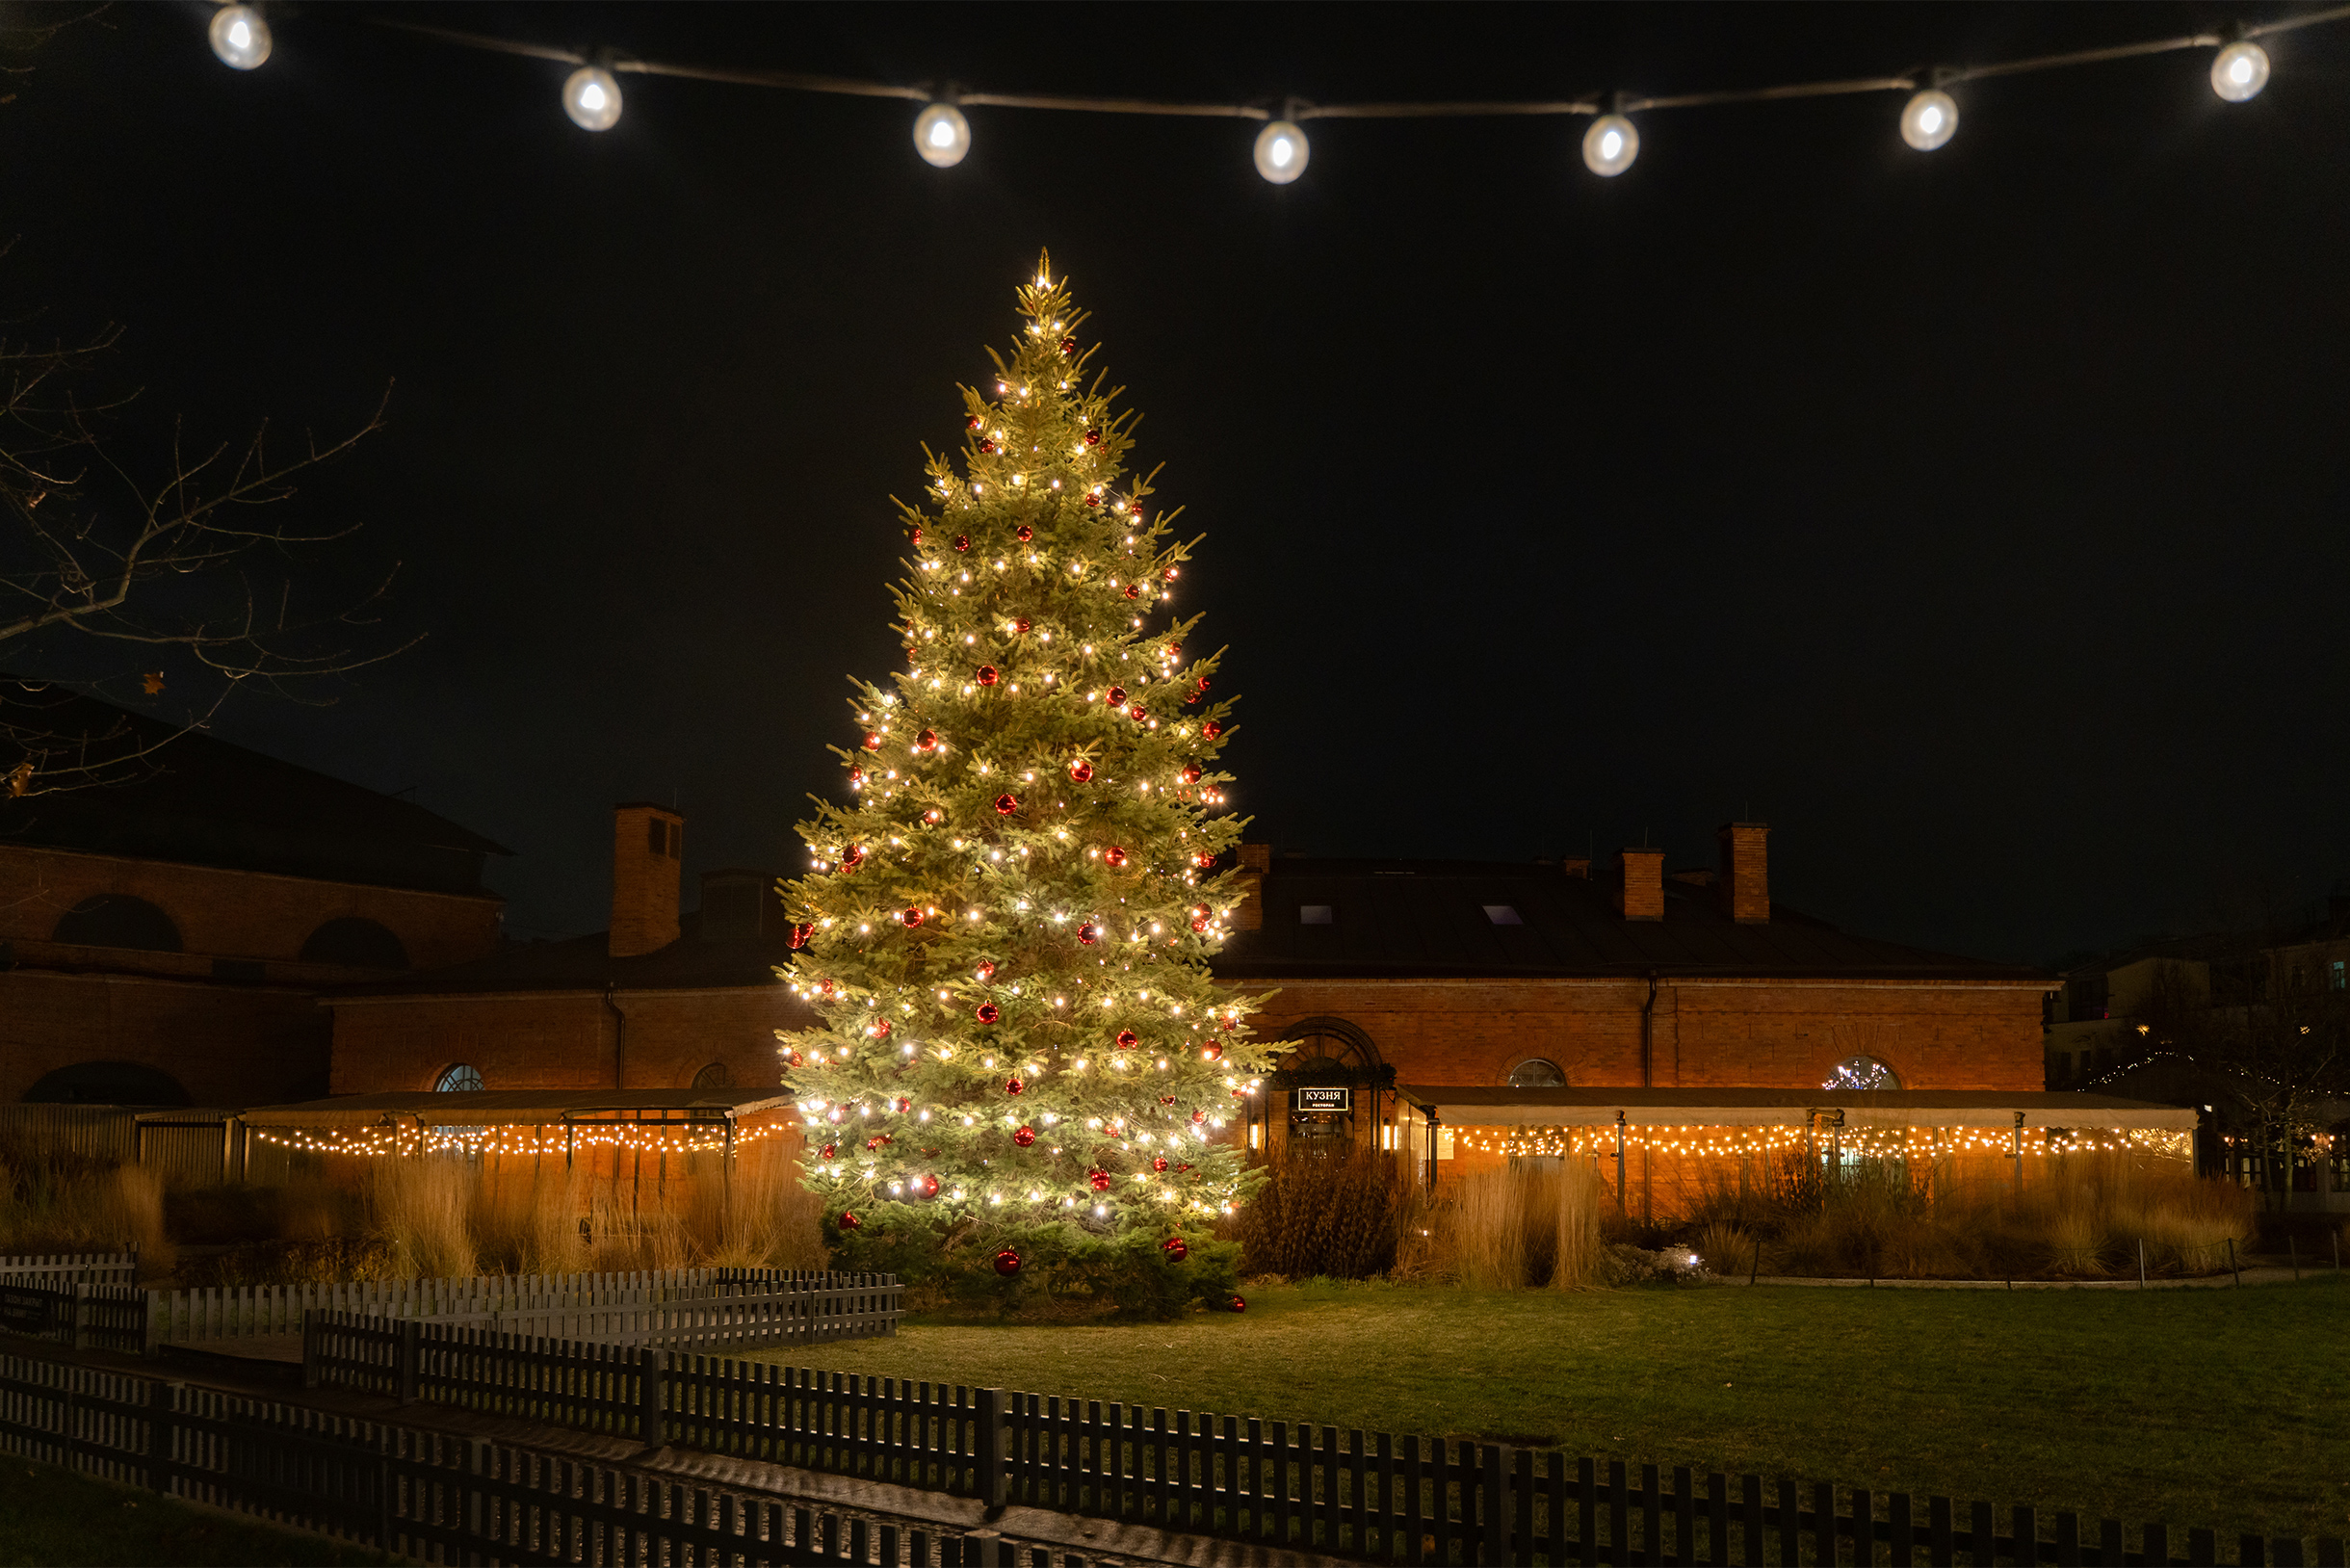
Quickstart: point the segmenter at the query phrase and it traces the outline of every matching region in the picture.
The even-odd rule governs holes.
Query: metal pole
[[[2146,1255],[2144,1239],[2140,1238],[2137,1244],[2140,1280],[2140,1286],[2142,1290],[2146,1288],[2147,1282]]]
[[[2229,1238],[2227,1242],[2229,1262],[2235,1288],[2241,1288],[2240,1268],[2236,1257],[2233,1238]]]
[[[1627,1212],[1626,1183],[1626,1129],[1624,1112],[1619,1109],[1616,1120],[1616,1158],[1619,1215]]]

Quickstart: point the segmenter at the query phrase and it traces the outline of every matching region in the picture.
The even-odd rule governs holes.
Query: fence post
[[[184,1383],[157,1381],[150,1385],[149,1415],[148,1484],[151,1490],[167,1496],[170,1494],[177,1404]]]
[[[1005,1446],[1005,1397],[1002,1388],[978,1388],[975,1464],[978,1496],[990,1515],[1006,1505],[1008,1488]]]
[[[649,1346],[639,1349],[638,1365],[640,1383],[640,1437],[646,1449],[658,1449],[664,1446],[666,1431],[664,1396],[667,1356],[664,1350]]]
[[[421,1320],[412,1318],[400,1320],[397,1355],[397,1398],[402,1405],[416,1403],[420,1397],[421,1354]]]
[[[304,1312],[301,1328],[301,1383],[305,1390],[314,1389],[320,1385],[320,1339],[323,1314],[315,1309]]]
[[[1487,1564],[1507,1564],[1518,1559],[1512,1557],[1509,1541],[1510,1503],[1509,1471],[1504,1445],[1491,1443],[1483,1444],[1483,1507],[1479,1525],[1477,1561]],[[1660,1558],[1659,1551],[1654,1539],[1648,1543],[1648,1555]]]
[[[87,1286],[76,1280],[70,1287],[71,1296],[69,1319],[68,1341],[73,1349],[84,1348],[84,1308],[87,1296]]]

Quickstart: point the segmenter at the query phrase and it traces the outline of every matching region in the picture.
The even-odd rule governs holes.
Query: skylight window
[[[1300,904],[1298,913],[1300,924],[1310,926],[1328,926],[1334,924],[1334,907],[1327,904]]]
[[[1482,908],[1490,923],[1496,926],[1522,926],[1524,921],[1514,906],[1507,904],[1483,904]]]

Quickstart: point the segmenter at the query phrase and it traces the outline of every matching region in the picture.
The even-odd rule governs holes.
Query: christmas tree
[[[898,503],[912,549],[893,596],[909,668],[883,683],[852,682],[857,745],[839,748],[849,796],[800,825],[813,869],[786,887],[798,949],[785,977],[822,1027],[782,1035],[786,1079],[805,1120],[807,1178],[824,1199],[829,1240],[844,1265],[1026,1283],[1076,1275],[1132,1307],[1170,1311],[1196,1295],[1226,1305],[1236,1248],[1209,1236],[1244,1199],[1249,1180],[1229,1130],[1267,1064],[1243,1022],[1252,1006],[1210,979],[1240,891],[1217,865],[1243,826],[1223,811],[1230,697],[1209,695],[1218,655],[1187,653],[1200,617],[1174,620],[1170,606],[1188,552],[1127,462],[1136,417],[1119,410],[1080,334],[1085,320],[1046,259],[1017,299],[1023,327],[985,393],[965,386],[960,455],[929,457],[924,504]]]

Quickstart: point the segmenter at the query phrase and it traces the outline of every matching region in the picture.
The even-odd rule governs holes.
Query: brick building
[[[419,806],[89,698],[50,693],[39,697],[37,721],[46,733],[101,737],[112,754],[147,753],[103,786],[0,798],[0,1101],[240,1106],[322,1093],[327,1081],[331,1031],[315,1002],[320,990],[362,979],[464,962],[497,950],[503,902],[481,885],[485,856],[508,851]],[[11,696],[11,719],[30,699]]]
[[[492,957],[428,974],[386,978],[343,987],[324,999],[334,1014],[333,1093],[357,1094],[466,1087],[493,1090],[546,1089],[756,1088],[780,1084],[775,1030],[811,1027],[815,1019],[777,980],[774,969],[789,958],[789,931],[770,874],[717,870],[701,876],[699,910],[680,913],[684,820],[672,810],[641,803],[618,806],[614,814],[612,922],[607,932],[510,949]]]

